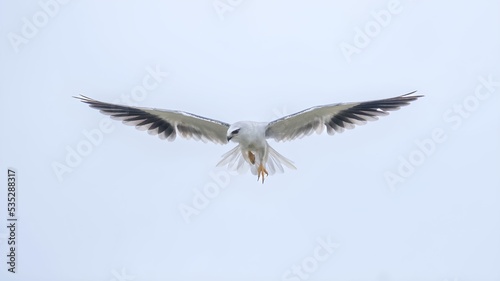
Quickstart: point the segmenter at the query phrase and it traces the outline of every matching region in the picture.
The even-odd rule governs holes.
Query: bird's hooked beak
[[[227,136],[227,141],[229,142],[233,137],[234,136],[231,135]]]

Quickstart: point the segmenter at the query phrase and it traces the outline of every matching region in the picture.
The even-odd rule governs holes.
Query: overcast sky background
[[[69,1],[65,3],[42,1],[0,1],[0,121],[2,125],[0,215],[7,226],[7,168],[17,170],[17,274],[7,272],[7,227],[0,227],[0,280],[374,280],[381,281],[412,280],[460,281],[475,280],[500,280],[500,148],[500,53],[500,3],[496,1],[457,2],[453,1],[265,1],[261,0],[179,1]],[[415,90],[426,97],[377,121],[336,136],[316,135],[288,143],[269,142],[277,151],[293,161],[299,169],[268,177],[262,186],[252,174],[235,175],[215,166],[221,155],[233,147],[180,139],[170,143],[112,120],[72,98],[79,93],[104,101],[187,111],[231,123],[241,120],[269,121],[314,105],[388,98]],[[364,41],[358,29],[372,32]],[[350,45],[355,52],[349,55],[341,48]],[[331,248],[322,247],[327,240]]]

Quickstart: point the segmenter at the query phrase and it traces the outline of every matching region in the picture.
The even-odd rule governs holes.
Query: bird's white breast
[[[254,150],[265,147],[266,143],[265,132],[267,123],[259,122],[253,122],[250,121],[246,122],[248,126],[245,130],[240,130],[240,144],[244,147],[249,149]]]

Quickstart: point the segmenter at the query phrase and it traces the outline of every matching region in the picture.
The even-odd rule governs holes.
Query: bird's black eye
[[[238,133],[240,130],[241,129],[238,129],[234,130],[230,133],[233,135],[238,134]]]

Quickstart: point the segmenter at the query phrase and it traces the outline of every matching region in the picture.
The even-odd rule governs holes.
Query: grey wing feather
[[[100,110],[101,113],[111,116],[111,118],[120,120],[127,125],[132,125],[141,130],[146,130],[153,135],[157,135],[162,139],[173,141],[177,135],[189,139],[191,138],[205,142],[210,141],[221,144],[227,144],[226,134],[230,125],[226,123],[185,112],[159,109],[118,105],[109,103],[101,102],[82,95],[74,98],[76,98],[85,103],[89,104],[90,107]]]
[[[358,125],[364,125],[367,121],[378,120],[379,116],[389,115],[389,111],[397,110],[401,107],[409,104],[422,96],[420,95],[413,95],[416,91],[404,95],[392,98],[364,102],[342,103],[313,107],[278,119],[269,123],[266,128],[266,138],[272,138],[278,141],[284,141],[291,140],[312,134],[314,132],[321,133],[326,126],[327,133],[331,135],[342,132],[346,129],[351,129]]]

